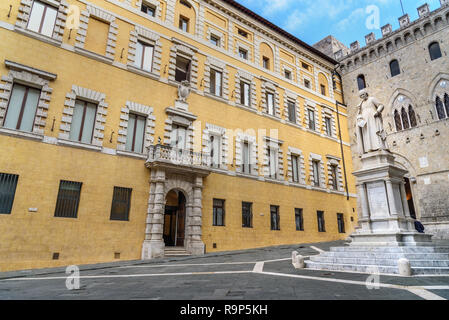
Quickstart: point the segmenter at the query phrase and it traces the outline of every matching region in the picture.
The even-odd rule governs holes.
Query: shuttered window
[[[111,209],[111,213],[110,220],[129,221],[129,212],[130,208],[131,198],[132,189],[119,187],[114,187],[112,204]]]
[[[80,199],[80,195],[82,183],[78,182],[67,181],[61,180],[60,183],[57,201],[55,211],[55,217],[77,218],[77,213]]]
[[[12,209],[16,189],[19,176],[12,174],[0,173],[0,214],[10,214]]]
[[[14,84],[6,113],[6,117],[4,123],[4,127],[29,132],[33,131],[34,121],[41,92],[40,90],[18,84]]]

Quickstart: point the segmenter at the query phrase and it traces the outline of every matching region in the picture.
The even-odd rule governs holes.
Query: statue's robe
[[[383,106],[373,97],[369,97],[366,101],[362,101],[359,106],[359,110],[358,117],[364,120],[364,126],[357,125],[358,129],[357,140],[360,154],[367,153],[373,151],[381,150],[385,148],[381,135],[383,132],[383,126],[381,113],[377,118],[375,115],[379,111],[379,108]]]

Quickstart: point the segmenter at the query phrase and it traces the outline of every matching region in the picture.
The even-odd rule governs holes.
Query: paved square
[[[68,290],[66,286],[67,275],[64,268],[4,273],[0,273],[0,300],[26,299],[63,300],[79,299],[188,300],[313,300],[400,300],[445,299],[449,298],[449,276],[415,277],[404,277],[380,275],[377,289],[368,289],[367,284],[368,274],[332,272],[294,269],[291,263],[291,253],[294,249],[304,256],[319,254],[319,250],[327,250],[332,246],[344,245],[343,241],[317,244],[275,247],[235,252],[219,253],[198,257],[170,258],[154,260],[150,262],[136,261],[84,266],[80,266],[80,288],[76,290]]]

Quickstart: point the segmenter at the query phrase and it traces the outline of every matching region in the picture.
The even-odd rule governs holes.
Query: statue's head
[[[364,100],[368,99],[369,95],[366,89],[363,89],[359,91],[359,97],[363,100]]]

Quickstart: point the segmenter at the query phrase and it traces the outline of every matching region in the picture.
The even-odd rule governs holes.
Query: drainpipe
[[[338,123],[339,136],[340,144],[341,154],[343,165],[344,176],[345,182],[345,186],[347,198],[348,202],[350,198],[349,195],[348,184],[346,168],[345,159],[343,150],[343,146],[341,132],[341,128],[339,116],[339,105],[343,106],[347,108],[347,106],[344,102],[344,94],[342,89],[342,97],[343,103],[341,103],[336,100],[337,124]],[[342,83],[342,79],[340,74],[339,74],[337,70],[340,65],[340,63],[338,63],[338,64],[333,71],[333,75],[332,73],[333,78],[337,75],[339,78],[341,83]],[[336,89],[335,80],[334,82],[334,90]]]

